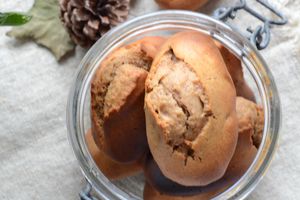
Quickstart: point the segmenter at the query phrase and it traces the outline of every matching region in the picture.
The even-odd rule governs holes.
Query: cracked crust
[[[252,163],[257,153],[257,148],[253,143],[252,137],[255,132],[261,132],[264,119],[262,114],[257,114],[255,110],[261,110],[260,107],[252,102],[241,97],[237,97],[236,107],[239,125],[238,140],[237,145],[233,156],[223,177],[217,181],[203,187],[189,187],[180,185],[167,178],[163,175],[156,162],[155,162],[150,154],[147,155],[146,160],[143,167],[145,176],[148,183],[146,187],[150,187],[150,188],[145,188],[144,195],[149,199],[180,199],[184,198],[189,199],[202,199],[199,197],[211,197],[223,191],[237,181],[247,170]],[[150,193],[149,189],[153,191]]]
[[[88,149],[94,161],[98,167],[101,172],[109,179],[111,180],[115,180],[123,178],[128,176],[133,175],[141,171],[142,168],[141,161],[139,160],[135,162],[129,164],[119,163],[113,160],[102,151],[101,151],[95,143],[90,129],[88,131],[85,136]]]
[[[200,33],[194,32],[182,32],[173,36],[164,44],[155,58],[148,76],[146,82],[145,110],[146,118],[147,138],[152,155],[165,176],[178,183],[187,186],[203,186],[215,181],[222,177],[234,152],[237,140],[237,122],[235,108],[235,89],[227,70],[221,55],[212,39]]]
[[[245,98],[251,101],[256,102],[254,93],[253,92],[250,88],[246,82],[244,78],[243,70],[241,61],[238,58],[219,42],[215,41],[215,42],[219,49],[221,53],[225,63],[228,71],[230,74],[236,89],[237,96],[240,96]]]
[[[240,131],[239,134],[237,146],[234,154],[223,177],[217,181],[210,184],[206,186],[190,187],[180,185],[165,177],[162,173],[152,157],[148,155],[146,162],[144,165],[144,173],[146,177],[147,182],[144,191],[144,199],[155,200],[153,199],[162,200],[176,199],[180,200],[182,199],[189,200],[210,199],[214,197],[218,194],[224,191],[238,180],[247,170],[253,161],[257,152],[256,147],[252,144],[251,132],[247,131]]]
[[[133,162],[142,156],[147,149],[147,145],[144,110],[143,108],[144,102],[144,84],[154,56],[164,39],[159,37],[146,37],[146,38],[120,48],[111,53],[101,64],[94,76],[91,85],[91,108],[92,130],[95,141],[99,148],[113,159],[119,162]]]

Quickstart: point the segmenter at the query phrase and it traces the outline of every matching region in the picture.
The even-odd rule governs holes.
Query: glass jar
[[[237,31],[225,24],[206,15],[193,12],[183,11],[160,11],[138,17],[123,24],[113,29],[100,39],[88,52],[81,62],[73,85],[69,97],[67,111],[67,122],[69,137],[76,156],[78,160],[83,173],[94,189],[99,196],[104,199],[142,199],[143,188],[144,182],[142,174],[124,179],[119,181],[110,181],[103,175],[94,162],[87,148],[85,138],[85,134],[91,125],[90,120],[90,86],[91,80],[96,70],[105,57],[116,48],[135,41],[145,36],[153,35],[156,36],[166,36],[171,35],[177,32],[191,30],[198,31],[211,36],[214,39],[219,41],[233,53],[241,59],[247,81],[255,92],[257,101],[263,107],[265,119],[263,138],[255,159],[245,174],[237,182],[215,198],[226,199],[243,199],[252,191],[265,174],[276,149],[278,142],[280,123],[280,102],[276,86],[272,75],[265,61],[253,45]]]

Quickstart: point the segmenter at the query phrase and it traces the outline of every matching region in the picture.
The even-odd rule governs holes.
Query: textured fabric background
[[[65,114],[68,91],[78,64],[85,52],[78,47],[74,56],[62,62],[58,63],[50,52],[32,42],[20,42],[6,36],[5,34],[10,28],[1,26],[0,31],[0,182],[0,200],[28,200],[39,199],[48,200],[52,199],[63,200],[78,199],[78,191],[83,187],[84,181],[74,155],[67,139]],[[272,41],[270,47],[261,52],[269,64],[277,83],[281,98],[283,115],[281,134],[280,147],[270,168],[265,177],[248,199],[300,199],[299,189],[300,185],[300,141],[299,137],[300,129],[300,31],[300,0],[278,0],[274,2],[285,14],[289,19],[289,24],[283,27],[275,27],[272,31]],[[0,11],[27,11],[32,5],[34,0],[0,0]],[[131,17],[137,16],[147,12],[154,11],[158,9],[153,0],[136,0],[131,12]],[[212,0],[202,11],[209,13],[215,8],[231,1]],[[249,24],[248,16],[241,15],[243,24]]]

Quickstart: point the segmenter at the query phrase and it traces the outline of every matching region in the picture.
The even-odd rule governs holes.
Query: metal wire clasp
[[[276,9],[266,1],[264,0],[255,0],[276,15],[279,19],[277,20],[268,19],[264,16],[259,13],[252,8],[251,8],[247,5],[246,0],[240,0],[240,1],[237,5],[230,7],[224,7],[216,9],[214,13],[214,17],[225,22],[229,19],[228,18],[234,19],[238,10],[244,10],[262,22],[263,22],[263,25],[261,25],[257,26],[254,30],[250,27],[247,28],[247,30],[250,34],[249,40],[250,40],[252,44],[254,44],[257,48],[259,50],[263,49],[267,47],[270,41],[270,29],[272,25],[283,25],[287,23],[287,19]]]
[[[90,183],[87,182],[86,185],[79,194],[81,200],[99,200],[99,199],[95,197],[91,194],[92,189],[92,185],[91,187]]]

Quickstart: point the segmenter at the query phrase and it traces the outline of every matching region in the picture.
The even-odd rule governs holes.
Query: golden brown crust
[[[144,101],[144,83],[153,59],[155,49],[158,49],[165,39],[158,37],[147,37],[136,42],[117,49],[106,58],[96,72],[91,84],[91,108],[92,130],[95,141],[99,148],[107,154],[113,159],[119,162],[133,162],[141,157],[147,149],[147,142],[145,130],[145,120],[143,107]]]
[[[237,109],[239,124],[239,132],[247,132],[251,137],[253,141],[253,144],[258,148],[261,142],[262,138],[263,131],[264,125],[264,117],[263,108],[252,102],[242,97],[237,97]]]
[[[223,178],[228,181],[228,186],[234,183],[238,179],[245,173],[252,163],[256,155],[261,139],[263,131],[264,123],[264,118],[262,108],[258,105],[242,97],[237,97],[236,104],[236,110],[238,118],[238,130],[239,134],[237,146],[233,157]],[[257,143],[252,139],[257,137]]]
[[[209,0],[155,0],[162,8],[171,9],[181,9],[192,10],[196,10],[203,6]]]
[[[223,177],[217,181],[203,187],[188,187],[180,185],[164,177],[151,155],[147,155],[146,161],[143,168],[146,179],[148,183],[145,187],[144,195],[149,199],[203,199],[199,197],[211,197],[223,191],[237,181],[247,170],[252,163],[257,153],[257,149],[253,142],[252,138],[254,132],[260,132],[264,120],[262,115],[256,115],[256,110],[260,110],[260,107],[252,102],[241,97],[237,97],[236,107],[239,124],[239,131],[238,142],[233,156]]]
[[[225,63],[228,71],[230,74],[236,89],[237,96],[240,96],[252,101],[255,102],[255,95],[246,82],[244,78],[243,70],[241,61],[232,53],[225,47],[220,43],[215,41],[215,42],[219,49],[221,53]]]
[[[235,89],[227,70],[221,55],[211,38],[200,33],[194,32],[183,32],[175,35],[168,39],[156,56],[146,81],[145,111],[146,117],[147,137],[151,152],[155,160],[165,176],[178,183],[187,186],[201,186],[206,185],[217,180],[223,176],[231,158],[234,152],[237,140],[237,122],[235,108]],[[191,102],[185,102],[185,98],[192,98]],[[192,96],[186,97],[186,90]],[[177,82],[171,81],[176,77]],[[168,80],[168,76],[175,76],[173,77]],[[191,108],[197,107],[196,111]],[[197,121],[197,123],[192,123],[192,121]],[[190,120],[191,117],[195,118]]]
[[[88,149],[94,161],[95,162],[99,169],[108,179],[113,180],[120,179],[128,176],[133,175],[141,171],[141,165],[140,161],[128,164],[119,163],[113,160],[97,147],[94,140],[90,129],[86,134],[85,136]]]
[[[151,160],[148,160],[148,165],[144,167],[145,174],[147,182],[144,188],[144,199],[153,200],[157,199],[162,200],[167,200],[171,199],[178,200],[184,199],[189,200],[194,200],[210,199],[218,194],[222,192],[236,182],[247,170],[253,161],[257,152],[256,147],[252,144],[251,132],[246,130],[239,132],[238,143],[234,154],[223,177],[219,180],[206,186],[202,187],[187,187],[181,186],[169,180],[161,174],[160,169],[156,166],[149,166],[150,165],[156,165],[155,161]]]
[[[236,149],[234,154],[223,177],[217,181],[210,184],[206,186],[197,186],[199,187],[184,186],[180,185],[165,177],[160,170],[156,163],[151,156],[147,156],[146,161],[143,168],[145,176],[147,181],[157,192],[157,193],[161,193],[163,197],[175,197],[180,199],[180,197],[187,197],[188,199],[193,197],[208,196],[212,197],[218,194],[236,182],[247,170],[253,161],[257,152],[256,148],[253,144],[250,131],[245,130],[240,132],[239,133],[238,141]]]

